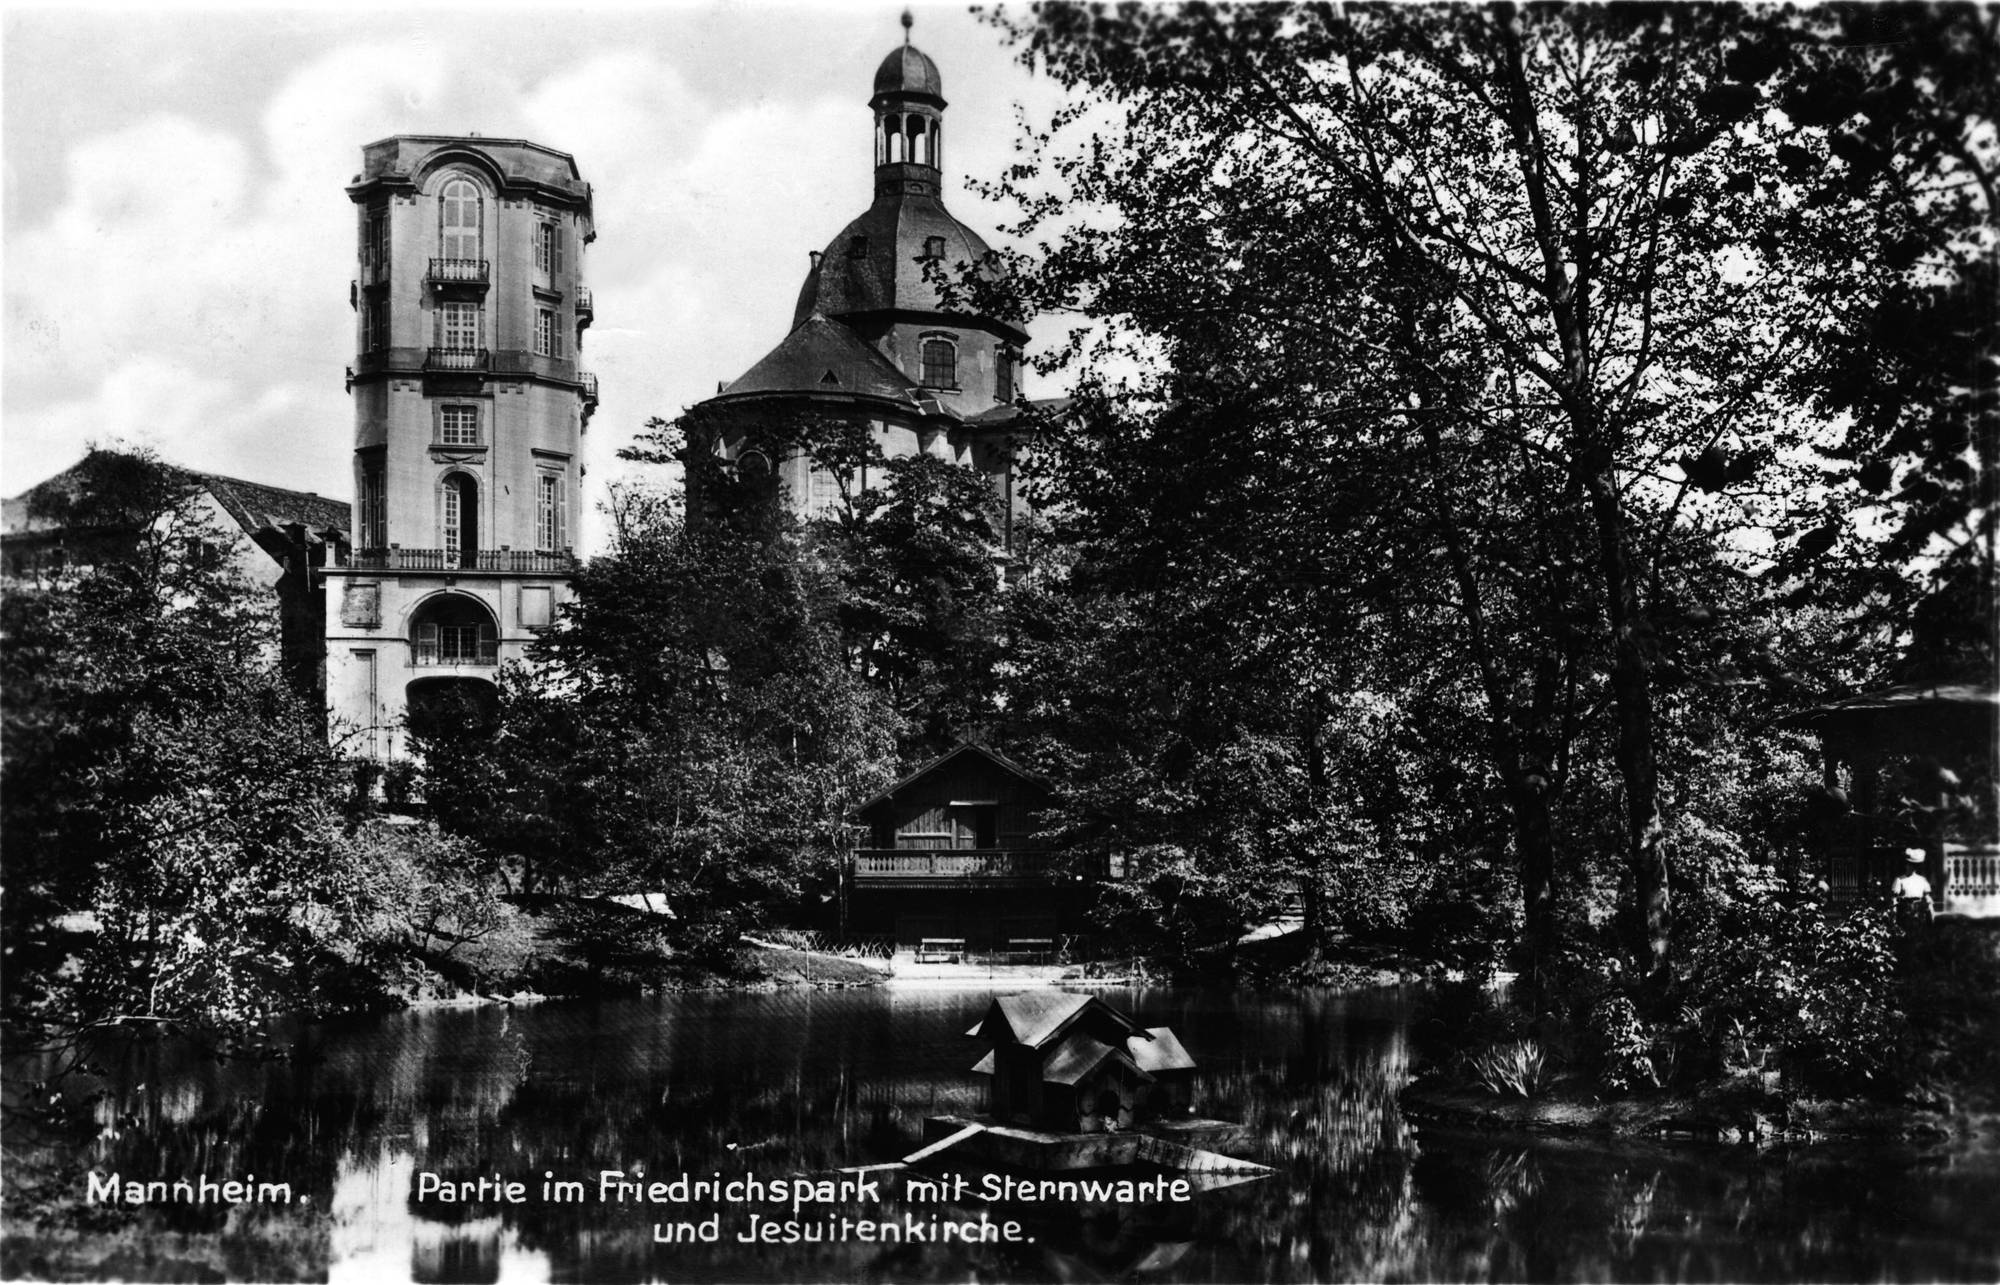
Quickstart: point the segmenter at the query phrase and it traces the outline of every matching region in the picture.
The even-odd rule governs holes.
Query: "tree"
[[[1014,274],[1029,304],[1117,321],[1090,357],[1159,358],[1165,373],[1126,401],[1132,420],[1181,404],[1213,406],[1217,384],[1250,388],[1313,449],[1376,459],[1392,504],[1351,489],[1316,494],[1293,512],[1329,498],[1378,513],[1407,501],[1408,528],[1347,520],[1379,567],[1411,568],[1397,594],[1412,602],[1441,584],[1458,628],[1447,654],[1479,675],[1494,766],[1509,787],[1532,923],[1548,872],[1537,819],[1592,685],[1602,682],[1624,815],[1622,850],[1632,885],[1635,959],[1656,980],[1670,957],[1672,884],[1661,770],[1660,666],[1715,613],[1694,596],[1718,563],[1786,579],[1811,574],[1853,527],[1844,495],[1828,494],[1805,448],[1836,441],[1785,388],[1846,307],[1885,296],[1903,276],[1878,250],[1902,215],[1867,183],[1826,184],[1874,163],[1825,128],[1783,116],[1785,78],[1817,60],[1874,56],[1832,49],[1812,25],[1780,12],[1710,8],[1098,7],[1050,3],[1010,29],[1028,59],[1077,93],[1072,122],[1091,137],[1068,151],[1058,131],[1008,183],[1046,244]]]
[[[0,601],[0,670],[7,692],[0,806],[6,849],[4,1001],[8,1022],[32,1038],[63,1040],[86,1028],[171,1025],[235,1038],[275,1011],[312,1010],[328,957],[353,945],[371,911],[367,872],[350,843],[334,792],[342,777],[316,714],[295,696],[276,669],[273,604],[226,559],[212,554],[223,542],[185,477],[149,457],[94,451],[41,514],[75,532],[95,532],[94,558]]]
[[[618,545],[578,573],[563,619],[532,648],[529,665],[503,685],[499,726],[488,735],[421,737],[427,796],[449,827],[518,862],[527,887],[581,893],[663,892],[676,917],[671,935],[681,948],[698,953],[729,947],[741,929],[779,908],[830,892],[849,803],[888,777],[897,715],[846,666],[831,580],[781,521],[751,530],[715,522],[689,524],[672,502],[624,496]]]

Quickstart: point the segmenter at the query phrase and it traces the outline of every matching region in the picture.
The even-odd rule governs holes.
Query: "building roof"
[[[961,309],[951,309],[925,273],[932,239],[942,242],[941,268],[949,275],[961,264],[982,265],[991,251],[982,237],[953,217],[935,195],[892,188],[879,189],[870,208],[835,235],[806,275],[795,309],[795,327],[816,312],[832,317],[896,311],[961,316],[968,322],[998,330],[1017,342],[1026,343],[1026,331],[997,319],[966,316]]]
[[[879,65],[874,77],[873,90],[875,95],[923,96],[933,99],[941,109],[944,105],[940,73],[934,60],[906,43],[892,51]]]
[[[922,779],[943,768],[961,756],[969,754],[980,756],[1020,779],[1048,788],[1047,780],[989,747],[968,741],[928,761],[891,785],[857,806],[854,811],[857,816],[893,799],[898,793]]]
[[[1145,1028],[1150,1040],[1128,1040],[1128,1048],[1138,1069],[1147,1072],[1192,1069],[1196,1064],[1169,1027]]]
[[[351,523],[351,507],[346,501],[330,499],[316,493],[296,491],[217,474],[191,472],[190,476],[199,480],[232,519],[247,532],[299,525],[312,534],[335,533],[345,540]]]
[[[1107,1060],[1115,1060],[1133,1069],[1143,1081],[1152,1079],[1126,1050],[1103,1042],[1079,1030],[1073,1030],[1045,1056],[1041,1078],[1046,1082],[1074,1085]]]
[[[1087,1013],[1107,1019],[1111,1028],[1144,1039],[1150,1039],[1130,1018],[1096,997],[1052,990],[1036,990],[996,998],[979,1024],[966,1034],[987,1039],[995,1043],[1015,1043],[1041,1048],[1063,1034]]]
[[[1828,729],[1856,723],[1868,723],[1883,715],[1920,718],[1929,713],[1985,710],[1988,714],[2000,713],[2000,689],[1974,684],[1909,684],[1856,695],[1786,717],[1782,725]]]
[[[253,535],[264,530],[279,530],[296,524],[311,534],[347,541],[351,520],[351,507],[347,501],[222,475],[191,470],[162,461],[157,468],[206,492],[244,532]],[[52,499],[74,499],[84,479],[93,451],[83,460],[4,503],[4,529],[8,534],[55,529],[61,521],[35,516],[38,505]],[[124,452],[103,452],[106,456],[123,457]]]
[[[796,325],[784,340],[718,394],[717,400],[760,394],[878,397],[913,405],[918,388],[896,365],[840,322],[815,313]]]

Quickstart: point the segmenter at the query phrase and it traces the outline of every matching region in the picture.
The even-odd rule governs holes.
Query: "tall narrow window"
[[[537,548],[543,551],[555,552],[565,547],[566,533],[563,477],[557,474],[543,473],[538,478],[537,503]]]
[[[360,492],[360,548],[378,550],[386,547],[386,495],[384,466],[379,460],[363,465]]]
[[[471,405],[448,405],[439,408],[439,443],[445,445],[469,446],[479,444],[478,408]]]
[[[1014,353],[1004,348],[996,350],[995,379],[995,400],[1002,403],[1011,402],[1015,396],[1014,383]]]
[[[446,182],[440,194],[440,254],[445,259],[478,260],[481,256],[481,197],[478,187],[468,179],[454,178]]]
[[[389,263],[388,214],[384,211],[367,211],[363,218],[361,261],[364,280],[374,281],[386,277]]]
[[[562,357],[562,337],[555,310],[546,308],[536,309],[535,326],[535,351],[540,355],[550,357]]]
[[[563,271],[563,237],[559,223],[544,221],[536,223],[535,236],[535,262],[537,273],[544,278],[551,278]]]
[[[479,349],[479,305],[469,301],[448,301],[439,305],[439,346],[445,349],[464,352]]]
[[[477,491],[472,479],[463,474],[454,474],[445,479],[443,486],[441,520],[441,537],[447,565],[469,567],[477,564]]]
[[[948,389],[957,387],[955,363],[956,355],[955,347],[948,339],[934,338],[924,340],[921,347],[922,367],[922,382],[925,386]]]
[[[389,312],[388,301],[385,297],[373,296],[364,296],[361,307],[362,333],[362,351],[368,353],[379,352],[389,347],[388,322]]]

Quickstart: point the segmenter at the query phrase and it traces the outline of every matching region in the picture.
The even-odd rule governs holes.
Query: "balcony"
[[[975,885],[983,887],[1044,886],[1066,881],[1077,869],[1048,852],[1004,849],[862,849],[855,854],[854,871],[856,881],[874,886],[934,887]]]
[[[599,397],[598,379],[594,374],[586,372],[578,372],[577,379],[581,387],[584,401],[587,406],[593,407],[597,405]]]
[[[2000,842],[1944,843],[1941,863],[1925,868],[1924,873],[1942,875],[1932,893],[1933,904],[1938,914],[1971,918],[2000,918]],[[1887,904],[1893,880],[1913,867],[1905,861],[1904,848],[1856,846],[1838,847],[1829,854],[1825,872],[1831,899],[1840,904],[1871,901]]]
[[[498,643],[493,637],[481,637],[477,626],[447,626],[437,627],[435,637],[420,637],[413,646],[413,663],[418,667],[494,666],[498,664]]]
[[[425,371],[443,371],[476,372],[488,370],[490,363],[490,353],[485,348],[432,347],[427,349],[424,367]]]
[[[591,290],[587,286],[577,285],[575,292],[575,312],[579,331],[588,327],[594,317],[594,304]]]
[[[480,550],[470,555],[458,550],[435,548],[373,548],[354,551],[351,566],[361,570],[464,574],[468,573],[568,575],[575,570],[576,562],[571,551],[517,550]]]
[[[483,259],[449,258],[430,258],[426,278],[432,285],[468,285],[485,286],[489,280],[489,262]]]

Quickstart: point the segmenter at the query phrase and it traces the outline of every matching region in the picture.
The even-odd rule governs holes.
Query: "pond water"
[[[10,1183],[33,1199],[83,1205],[87,1170],[138,1181],[245,1177],[290,1184],[296,1204],[84,1206],[56,1230],[4,1238],[4,1274],[114,1279],[712,1281],[1991,1280],[2000,1279],[2000,1149],[1989,1139],[1936,1152],[1826,1146],[1783,1153],[1704,1145],[1611,1145],[1434,1130],[1402,1119],[1394,1098],[1409,1073],[1412,995],[1398,991],[1267,995],[1151,989],[1098,992],[1151,1025],[1172,1025],[1200,1066],[1195,1099],[1204,1114],[1247,1122],[1269,1179],[1149,1204],[920,1202],[885,1179],[877,1197],[803,1209],[800,1220],[1017,1222],[1012,1243],[745,1243],[750,1216],[788,1220],[788,1207],[711,1201],[694,1207],[598,1201],[599,1172],[619,1169],[648,1183],[691,1175],[774,1179],[899,1158],[918,1145],[925,1116],[978,1110],[982,1083],[965,1072],[979,1051],[963,1034],[990,1002],[991,991],[892,987],[877,990],[676,996],[416,1012],[302,1029],[286,1063],[218,1065],[157,1053],[126,1068],[99,1107],[100,1137],[65,1144],[9,1138]],[[416,1201],[424,1176],[521,1183],[524,1200]],[[716,1213],[719,1240],[659,1242],[682,1222],[697,1230]],[[543,1181],[583,1181],[585,1200],[543,1200]]]

